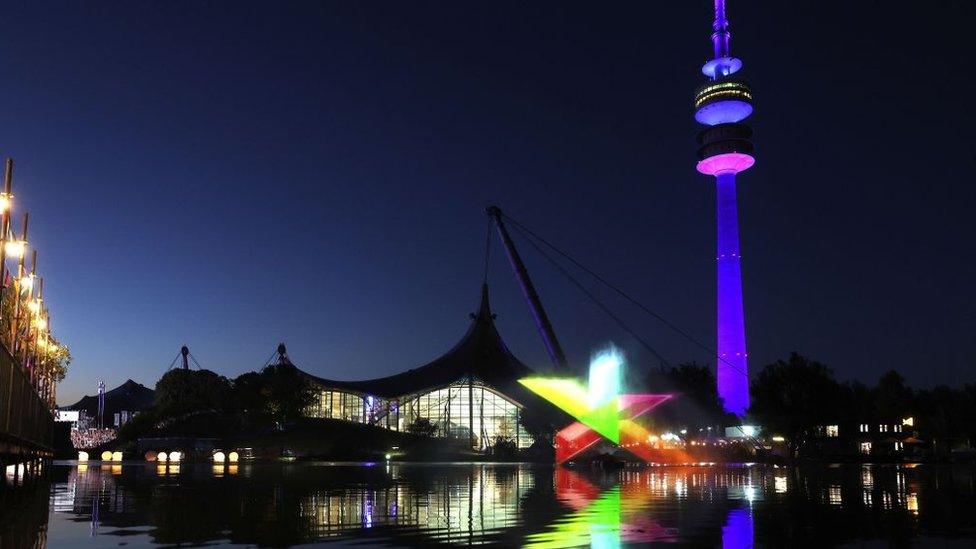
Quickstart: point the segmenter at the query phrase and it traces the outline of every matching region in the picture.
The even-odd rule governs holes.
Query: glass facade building
[[[307,409],[308,417],[335,419],[370,424],[398,431],[409,432],[412,423],[425,418],[435,428],[434,436],[469,441],[473,449],[484,450],[502,440],[514,442],[522,449],[531,446],[533,439],[522,429],[520,421],[521,406],[484,383],[470,380],[399,399],[389,399],[360,395],[340,390],[320,389],[317,402]]]
[[[487,287],[483,287],[480,311],[471,316],[473,321],[467,333],[452,350],[429,364],[390,377],[363,381],[343,381],[329,380],[306,374],[317,389],[318,399],[306,410],[309,417],[335,419],[368,424],[403,432],[411,432],[411,425],[419,420],[429,420],[435,436],[462,441],[479,451],[490,448],[500,441],[511,441],[521,448],[531,447],[533,440],[520,425],[524,399],[529,398],[517,383],[518,379],[534,373],[511,354],[498,334],[488,301]],[[281,347],[281,360],[287,360]]]

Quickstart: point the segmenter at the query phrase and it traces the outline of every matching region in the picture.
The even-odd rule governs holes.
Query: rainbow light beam
[[[623,437],[635,441],[644,441],[649,433],[634,422],[635,418],[648,412],[658,405],[671,398],[671,394],[621,394],[623,369],[625,365],[624,356],[615,346],[595,354],[590,364],[589,382],[586,387],[576,378],[556,378],[534,377],[520,379],[519,383],[567,413],[579,422],[570,425],[557,433],[557,463],[565,462],[603,439],[619,446]]]

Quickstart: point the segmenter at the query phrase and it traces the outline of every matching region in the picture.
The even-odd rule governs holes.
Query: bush
[[[428,418],[421,418],[416,419],[407,426],[407,431],[410,433],[430,437],[434,436],[437,430],[437,426],[431,422]]]

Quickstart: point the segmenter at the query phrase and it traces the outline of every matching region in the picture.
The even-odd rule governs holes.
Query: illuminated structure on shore
[[[715,0],[715,17],[712,37],[714,57],[703,66],[702,72],[712,80],[697,90],[695,99],[696,121],[707,126],[698,135],[698,172],[716,177],[717,209],[717,315],[718,390],[727,411],[743,416],[749,406],[749,383],[744,320],[736,198],[736,174],[749,168],[754,164],[751,128],[742,122],[752,114],[752,94],[748,82],[733,75],[742,68],[742,61],[730,55],[730,30],[725,14],[725,0]]]

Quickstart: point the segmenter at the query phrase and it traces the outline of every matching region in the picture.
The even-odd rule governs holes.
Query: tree
[[[407,426],[407,431],[414,434],[431,437],[437,432],[437,426],[431,422],[428,418],[422,417],[418,417]]]
[[[912,415],[913,391],[905,385],[905,380],[899,373],[893,370],[889,370],[879,380],[873,391],[873,398],[877,419],[885,422],[896,421],[902,418]]]
[[[224,377],[208,370],[190,370],[176,369],[168,372],[156,383],[155,406],[161,417],[171,417],[193,412],[206,411],[223,411],[229,406],[231,389],[229,381]]]
[[[841,388],[830,369],[818,362],[810,360],[794,352],[786,362],[780,360],[764,367],[754,379],[751,386],[752,405],[749,411],[768,432],[785,436],[789,442],[791,456],[802,450],[817,426],[838,419],[839,412],[835,407],[842,393]]]
[[[314,388],[307,378],[294,366],[290,364],[273,364],[264,368],[261,373],[263,384],[263,393],[267,399],[267,409],[270,414],[279,425],[303,417],[307,408],[312,405],[315,399]]]

